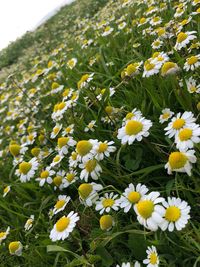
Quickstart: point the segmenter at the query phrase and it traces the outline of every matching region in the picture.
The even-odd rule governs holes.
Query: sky
[[[33,29],[47,14],[63,4],[71,3],[74,0],[0,0],[0,50],[8,45],[10,41],[15,41],[17,37],[22,36],[25,32]]]

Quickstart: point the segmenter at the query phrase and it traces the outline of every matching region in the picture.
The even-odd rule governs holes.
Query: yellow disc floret
[[[63,217],[59,219],[56,224],[56,230],[59,232],[63,232],[68,226],[70,222],[70,219],[67,217]]]
[[[144,200],[140,201],[137,205],[136,203],[138,212],[144,219],[149,219],[147,218],[151,217],[152,214],[154,210],[154,203],[150,200]]]
[[[165,218],[166,220],[171,222],[175,222],[180,218],[181,214],[180,209],[178,207],[174,206],[171,206],[166,209]]]
[[[188,159],[184,153],[180,152],[172,152],[169,157],[169,163],[172,169],[176,169],[183,168],[185,165]]]
[[[129,121],[128,121],[125,127],[126,134],[132,136],[130,135],[135,135],[142,131],[143,127],[143,124],[141,122],[133,120]]]

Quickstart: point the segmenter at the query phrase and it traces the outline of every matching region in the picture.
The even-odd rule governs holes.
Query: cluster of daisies
[[[35,57],[30,73],[22,72],[23,79],[10,75],[0,87],[0,115],[2,123],[0,127],[0,144],[3,149],[0,152],[0,159],[4,163],[8,159],[13,167],[9,176],[15,180],[12,185],[6,182],[2,193],[5,199],[16,183],[35,183],[39,187],[53,188],[57,198],[48,211],[50,222],[54,226],[47,232],[52,242],[62,241],[72,236],[74,229],[79,227],[82,215],[74,204],[77,199],[82,206],[98,214],[99,228],[107,234],[114,230],[118,219],[116,215],[121,212],[135,217],[139,226],[153,232],[158,231],[179,231],[185,228],[190,218],[190,205],[184,200],[173,195],[165,199],[156,191],[152,191],[144,184],[134,182],[127,184],[125,188],[115,188],[115,181],[110,181],[108,186],[102,175],[108,175],[106,170],[120,154],[120,149],[136,145],[143,147],[146,140],[151,135],[151,131],[158,120],[162,124],[167,124],[164,129],[167,141],[171,144],[169,156],[165,163],[166,173],[180,172],[191,176],[193,164],[197,162],[195,149],[200,141],[200,127],[194,112],[186,111],[175,113],[168,108],[163,109],[159,119],[155,122],[145,117],[140,109],[131,107],[127,113],[128,99],[120,97],[120,107],[114,106],[123,87],[134,81],[140,90],[148,93],[150,103],[152,95],[148,90],[148,82],[154,84],[155,95],[165,89],[163,83],[168,85],[168,81],[173,80],[177,91],[186,98],[193,97],[198,110],[200,110],[198,73],[200,64],[200,55],[197,51],[200,46],[198,39],[198,32],[187,30],[188,26],[196,25],[200,9],[198,0],[189,0],[170,3],[172,15],[168,16],[169,1],[139,0],[109,0],[104,7],[91,18],[87,16],[74,18],[73,27],[69,27],[69,33],[61,34],[64,42],[53,49],[49,54]],[[132,55],[118,71],[119,84],[117,86],[105,79],[105,84],[97,68],[103,61],[103,68],[109,73],[116,72],[114,58],[105,62],[101,54],[95,49],[99,46],[112,50],[113,40],[117,43],[120,37],[129,38],[129,43],[136,56],[132,61]],[[159,257],[155,246],[149,246],[146,252],[148,257],[142,262],[149,267],[158,267]],[[23,244],[19,241],[13,241],[7,246],[11,255],[22,256]],[[23,228],[27,233],[33,228],[36,215],[31,214],[24,223]],[[9,234],[12,224],[0,233],[0,245],[4,242]],[[80,48],[79,53],[65,41],[71,40]],[[88,53],[92,55],[87,61],[88,69],[83,71],[84,61]],[[132,267],[130,262],[123,262],[121,267]],[[143,264],[135,261],[133,267],[139,267]],[[137,12],[130,15],[131,8],[137,8]],[[109,138],[103,139],[102,134],[108,133]],[[128,92],[132,90],[131,85],[126,87]],[[148,56],[143,57],[144,50],[148,52]],[[57,35],[59,30],[55,24],[55,31]],[[70,194],[71,190],[75,190],[75,194]],[[149,53],[146,46],[150,47]]]

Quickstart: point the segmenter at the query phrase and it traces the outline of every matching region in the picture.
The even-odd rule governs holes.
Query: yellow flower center
[[[51,87],[52,89],[53,90],[59,87],[60,85],[58,83],[54,82]]]
[[[135,135],[142,131],[143,128],[143,124],[141,122],[133,120],[129,121],[128,121],[125,127],[125,131],[127,135],[132,136],[130,135]]]
[[[80,185],[78,189],[79,195],[80,193],[81,198],[86,199],[91,193],[93,189],[92,185],[87,183],[84,183]]]
[[[169,157],[169,163],[172,169],[178,169],[184,167],[188,159],[185,155],[186,154],[184,154],[180,152],[172,152]]]
[[[191,129],[187,128],[184,129],[179,132],[179,137],[181,141],[185,141],[191,138],[193,131]]]
[[[168,119],[170,117],[170,113],[164,113],[162,116],[163,119]]]
[[[152,252],[154,253],[151,253],[150,258],[150,263],[152,264],[156,264],[157,262],[157,257],[156,253]]]
[[[103,215],[102,217],[101,215],[100,222],[100,228],[103,230],[107,230],[112,227],[113,221],[112,216],[110,215]]]
[[[49,171],[45,170],[46,171],[42,171],[40,175],[41,180],[42,179],[46,179],[49,175]]]
[[[0,240],[6,236],[6,232],[0,232]]]
[[[91,173],[95,168],[97,164],[97,161],[95,160],[91,160],[87,161],[87,162],[85,166],[86,171],[87,169],[87,172]]]
[[[107,150],[108,146],[106,143],[100,143],[98,150],[99,153],[103,153]]]
[[[130,74],[133,74],[136,70],[136,65],[135,64],[131,64],[127,66],[126,71],[127,75],[130,76],[132,75]]]
[[[69,137],[61,137],[59,138],[58,139],[58,147],[61,148],[67,144],[69,140]]]
[[[60,186],[62,182],[62,177],[61,176],[58,176],[54,177],[53,181],[56,186]]]
[[[180,32],[177,37],[177,42],[180,43],[184,41],[188,36],[186,33],[182,32]]]
[[[70,220],[68,217],[63,217],[59,219],[56,224],[56,229],[58,232],[62,232],[69,226]]]
[[[141,197],[140,193],[139,193],[135,191],[132,192],[131,191],[128,195],[128,198],[129,202],[133,203],[137,203],[140,199]]]
[[[108,199],[104,199],[102,202],[102,204],[104,208],[111,207],[114,205],[115,201],[113,199],[109,198]]]
[[[165,219],[171,222],[175,222],[180,218],[181,214],[180,209],[178,207],[174,206],[171,206],[167,208],[165,215]]]
[[[53,130],[54,135],[55,134],[59,134],[58,133],[60,129],[59,127],[55,127]]]
[[[105,111],[107,112],[105,113],[111,114],[113,111],[113,107],[111,106],[106,106]]]
[[[191,57],[187,59],[187,63],[190,65],[191,65],[195,64],[198,60],[198,57],[194,56],[191,56]]]
[[[20,243],[19,241],[13,241],[15,242],[11,242],[9,245],[9,249],[10,253],[14,253],[19,249]]]
[[[146,22],[146,18],[142,17],[144,18],[141,18],[139,22],[141,23],[139,24],[142,24]]]
[[[28,162],[22,162],[21,164],[20,162],[19,169],[20,173],[25,174],[27,174],[30,170],[32,166],[32,164]]]
[[[58,210],[59,209],[61,209],[65,204],[66,203],[65,200],[61,199],[62,200],[58,200],[54,207]]]
[[[81,140],[83,141],[79,141],[77,144],[76,149],[78,153],[80,156],[84,156],[89,153],[92,148],[92,145],[89,141],[85,140]]]
[[[68,173],[66,176],[66,178],[68,182],[72,182],[74,180],[75,176],[75,174],[73,173]]]
[[[195,86],[191,86],[190,89],[191,92],[196,92],[197,91],[197,87]]]
[[[68,66],[73,67],[75,63],[76,62],[72,59],[68,61],[67,64]]]
[[[147,218],[151,217],[152,214],[154,210],[154,203],[150,200],[144,200],[140,201],[137,205],[136,203],[137,206],[137,209],[139,213],[144,219],[149,219]]]
[[[146,63],[145,65],[145,69],[148,71],[152,70],[153,68],[154,70],[155,65],[151,63]]]
[[[6,186],[3,191],[4,193],[8,193],[10,189],[10,187],[8,186]]]
[[[34,147],[31,151],[31,154],[35,157],[37,157],[38,156],[40,152],[40,148],[35,147],[35,149]]]
[[[60,110],[61,110],[65,108],[66,104],[65,102],[60,102],[62,103],[59,103],[57,107],[59,111]]]
[[[127,120],[131,119],[134,115],[132,112],[129,112],[126,116],[126,120]]]
[[[166,74],[169,70],[175,68],[176,66],[176,64],[172,62],[165,62],[162,67],[161,69],[161,73],[162,75]]]
[[[60,158],[60,156],[58,155],[54,157],[53,162],[59,162]]]
[[[9,144],[9,149],[10,153],[14,156],[18,156],[20,152],[21,146],[17,144],[11,144],[10,146]]]
[[[76,152],[72,152],[71,157],[73,158],[71,159],[75,161],[77,158],[77,153]]]
[[[185,120],[180,118],[181,119],[178,119],[173,122],[173,126],[172,127],[177,130],[181,129],[185,124]]]
[[[66,133],[71,133],[69,132],[73,129],[70,127],[66,127],[68,128],[65,128]]]

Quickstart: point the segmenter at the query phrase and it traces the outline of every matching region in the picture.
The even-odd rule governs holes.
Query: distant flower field
[[[33,33],[35,37],[42,36],[42,44],[24,52],[24,58],[20,56],[11,74],[0,81],[0,190],[0,266],[31,266],[40,267],[46,266],[143,267],[196,267],[200,266],[200,165],[199,161],[200,137],[199,115],[200,107],[200,67],[199,41],[200,27],[200,0],[181,0],[177,1],[155,0],[85,0],[78,1],[63,9],[55,17]]]

